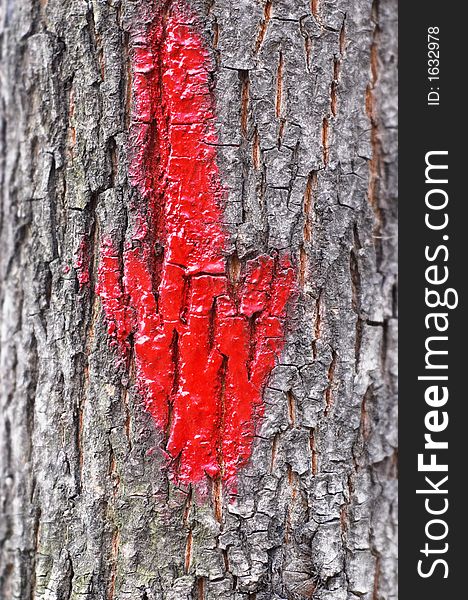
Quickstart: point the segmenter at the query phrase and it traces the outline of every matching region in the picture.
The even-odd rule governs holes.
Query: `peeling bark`
[[[0,92],[0,313],[0,595],[1,599],[114,600],[284,600],[306,598],[318,600],[392,600],[396,598],[396,12],[395,0],[210,0],[193,0],[213,59],[213,86],[217,101],[218,163],[228,192],[225,219],[230,237],[228,272],[235,281],[249,258],[280,250],[289,250],[297,266],[300,291],[287,344],[264,393],[265,413],[255,437],[252,459],[240,474],[236,496],[216,481],[192,488],[170,484],[159,447],[162,437],[145,411],[135,385],[133,360],[126,370],[109,342],[101,303],[95,292],[100,242],[109,237],[121,248],[133,222],[132,201],[137,193],[128,180],[127,137],[131,104],[130,34],[146,0],[34,0],[0,0]]]

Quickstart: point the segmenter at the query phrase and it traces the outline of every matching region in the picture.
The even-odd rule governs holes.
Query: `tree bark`
[[[241,260],[276,249],[289,248],[298,266],[299,292],[285,349],[265,389],[265,415],[258,427],[251,462],[240,474],[236,495],[216,487],[207,494],[170,483],[158,446],[158,434],[143,407],[132,376],[121,365],[109,341],[100,301],[95,292],[99,242],[106,234],[121,243],[129,226],[132,189],[128,179],[127,137],[131,99],[129,33],[147,0],[0,0],[1,103],[0,140],[1,229],[0,246],[1,315],[0,480],[0,598],[7,600],[278,600],[310,598],[317,600],[390,600],[396,598],[396,116],[396,0],[192,0],[215,63],[214,82],[218,116],[219,164],[228,192],[225,216],[234,249]],[[78,283],[89,262],[89,283]]]

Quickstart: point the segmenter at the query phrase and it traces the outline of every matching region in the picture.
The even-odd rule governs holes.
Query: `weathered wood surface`
[[[0,19],[1,351],[0,420],[0,597],[5,600],[187,600],[278,600],[310,598],[317,600],[391,600],[396,598],[396,311],[396,0],[200,0],[194,1],[217,65],[212,76],[218,105],[220,167],[229,190],[225,217],[240,259],[277,248],[290,248],[298,264],[300,294],[284,354],[265,391],[266,415],[258,431],[252,462],[241,475],[237,498],[209,489],[205,495],[168,484],[161,453],[148,451],[158,445],[158,435],[142,408],[131,377],[116,365],[116,353],[109,346],[100,303],[94,293],[98,241],[106,234],[121,243],[131,218],[126,149],[130,95],[128,33],[150,0],[0,0]],[[80,288],[76,274],[83,239],[88,240],[91,282]]]

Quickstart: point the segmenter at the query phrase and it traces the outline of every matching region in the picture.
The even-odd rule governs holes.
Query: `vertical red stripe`
[[[231,481],[250,455],[256,417],[262,414],[262,391],[283,345],[285,309],[293,288],[294,273],[287,255],[263,256],[246,263],[238,283],[228,280],[226,262],[227,233],[223,227],[222,186],[216,159],[215,109],[210,84],[210,59],[193,16],[183,2],[174,2],[166,12],[158,17],[146,33],[133,37],[133,99],[130,176],[142,199],[138,209],[137,225],[121,257],[107,239],[102,245],[98,289],[109,325],[109,332],[123,350],[129,348],[129,337],[133,335],[138,381],[148,409],[157,424],[165,433],[166,449],[174,476],[181,481],[198,481],[205,475]]]

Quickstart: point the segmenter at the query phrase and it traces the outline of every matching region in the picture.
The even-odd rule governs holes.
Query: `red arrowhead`
[[[133,335],[138,381],[148,410],[166,437],[165,451],[172,460],[172,473],[178,481],[195,482],[207,475],[229,481],[250,456],[256,418],[262,414],[262,393],[268,377],[283,346],[285,309],[293,289],[294,274],[288,255],[261,256],[246,263],[237,282],[228,277],[225,251],[228,237],[223,225],[223,191],[216,159],[215,109],[209,82],[209,56],[189,9],[176,3],[149,31],[133,40],[133,84],[134,104],[131,134],[131,179],[142,197],[137,227],[121,258],[110,240],[104,240],[101,249],[98,290],[108,322],[109,333],[126,353]]]

